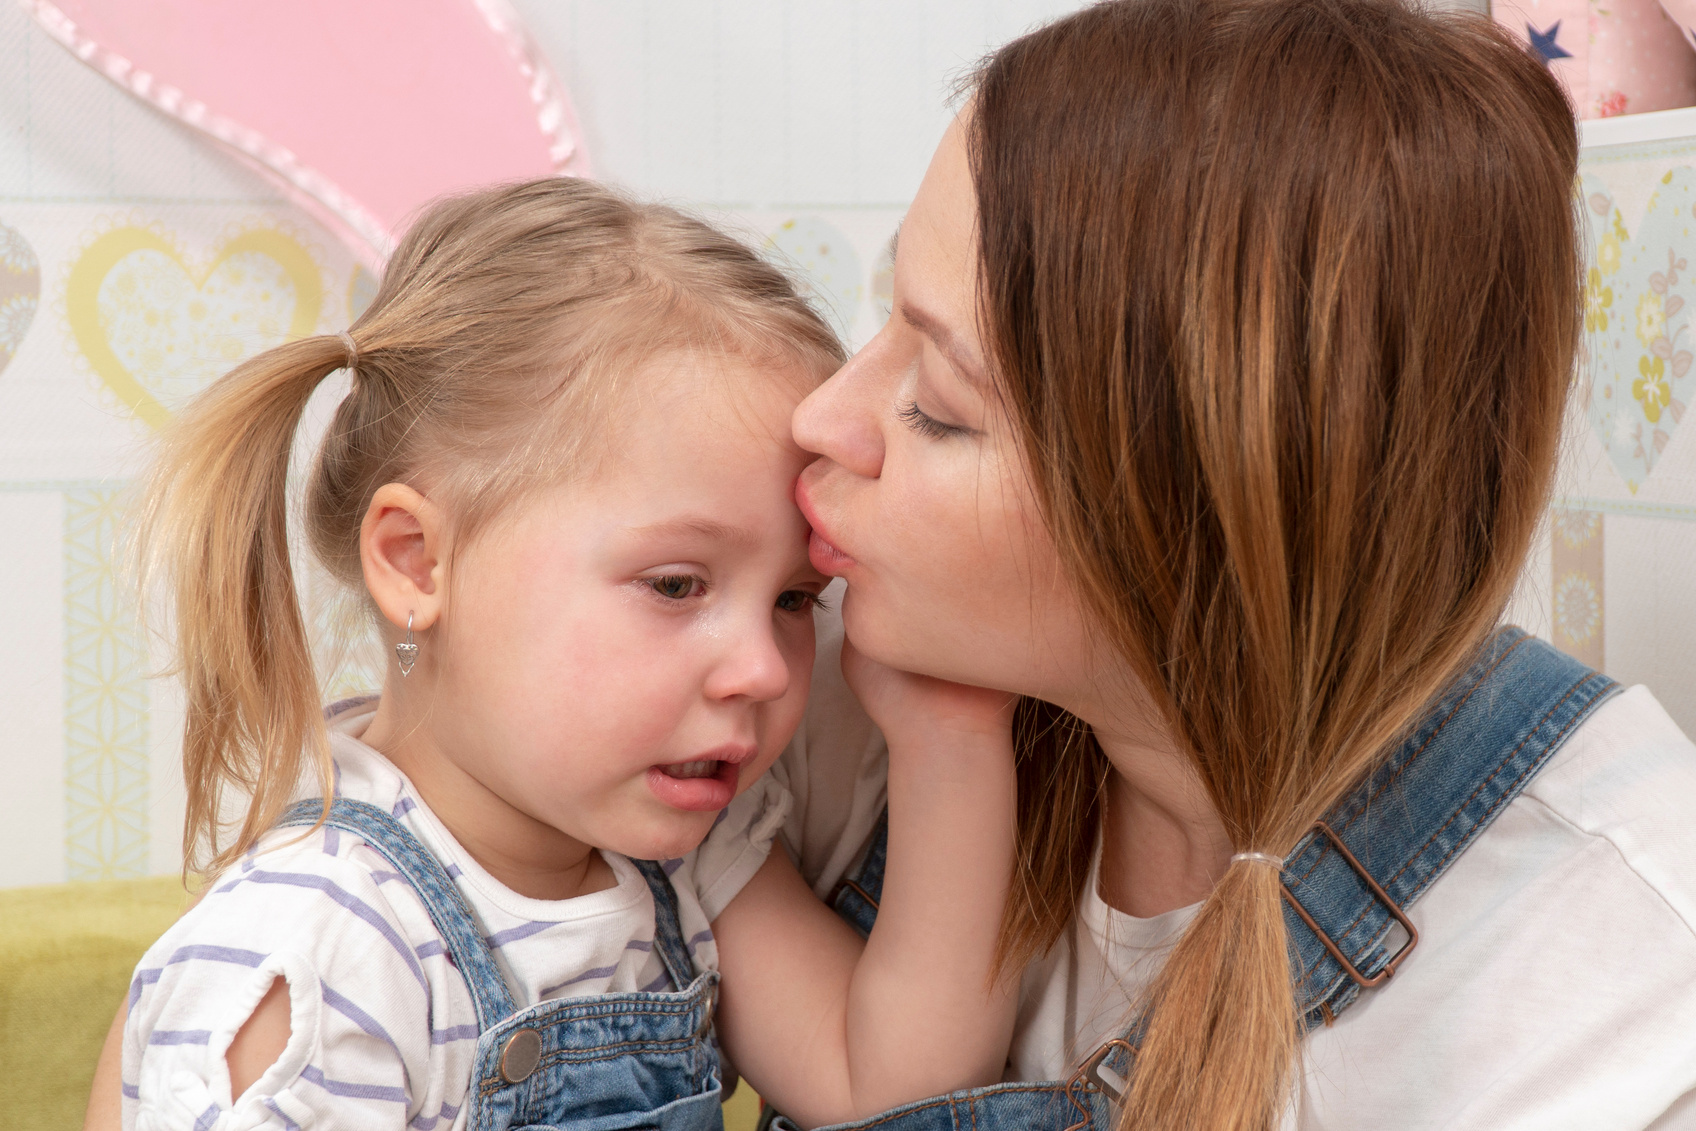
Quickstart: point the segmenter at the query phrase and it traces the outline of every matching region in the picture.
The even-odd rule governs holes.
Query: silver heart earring
[[[395,645],[398,666],[403,678],[409,675],[416,661],[419,650],[413,639],[413,612],[409,610],[406,641]]]

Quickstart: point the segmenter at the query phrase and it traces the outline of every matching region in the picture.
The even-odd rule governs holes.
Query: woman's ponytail
[[[213,874],[237,857],[277,820],[309,766],[330,796],[332,771],[314,667],[288,546],[288,475],[294,435],[308,401],[325,376],[346,364],[349,350],[337,337],[312,337],[285,344],[253,358],[214,384],[170,425],[145,492],[138,542],[144,576],[160,576],[171,599],[178,665],[187,696],[183,764],[187,801],[183,847],[186,868]],[[247,798],[246,815],[234,839],[220,837],[226,791],[233,786]]]
[[[1239,861],[1231,866],[1169,955],[1134,1066],[1134,1083],[1119,1122],[1120,1128],[1187,1127],[1223,1131],[1270,1131],[1264,1117],[1284,1108],[1298,1036],[1278,869]]]

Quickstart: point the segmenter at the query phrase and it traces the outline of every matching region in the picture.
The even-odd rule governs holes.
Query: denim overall
[[[341,797],[332,802],[324,824],[359,835],[407,880],[423,901],[456,968],[465,979],[475,1005],[479,1032],[476,1061],[466,1098],[466,1131],[562,1128],[589,1131],[722,1131],[719,1057],[710,1035],[719,977],[713,970],[696,977],[680,931],[675,892],[659,864],[633,860],[652,890],[656,916],[654,945],[677,993],[636,992],[544,1001],[519,1010],[465,898],[436,857],[384,809]],[[285,813],[278,826],[308,826],[317,822],[323,803],[317,799],[298,803]]]
[[[1361,994],[1384,983],[1415,947],[1419,935],[1402,910],[1419,898],[1522,790],[1594,708],[1620,690],[1616,683],[1515,628],[1504,628],[1486,644],[1476,661],[1436,699],[1419,725],[1382,765],[1317,823],[1285,860],[1282,875],[1294,984],[1304,1029],[1331,1022]],[[1139,1017],[1121,1037],[1106,1042],[1066,1081],[1006,1083],[923,1100],[841,1128],[876,1128],[883,1131],[1108,1131],[1144,1024]],[[836,912],[866,935],[876,919],[886,856],[886,814],[861,862],[831,897]],[[761,1125],[771,1131],[793,1131],[793,1123],[768,1109]]]

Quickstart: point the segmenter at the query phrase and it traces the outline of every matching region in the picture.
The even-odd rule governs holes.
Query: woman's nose
[[[798,445],[836,463],[861,477],[876,478],[880,474],[884,451],[879,408],[887,409],[886,382],[880,379],[886,362],[884,336],[880,334],[795,408],[792,424],[793,435]]]

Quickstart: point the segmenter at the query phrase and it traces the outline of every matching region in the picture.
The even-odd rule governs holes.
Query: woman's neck
[[[1100,895],[1110,907],[1136,917],[1151,917],[1203,900],[1227,868],[1233,849],[1223,823],[1194,767],[1152,709],[1097,711],[1086,708],[1077,714],[1090,725],[1111,766],[1103,805]],[[1143,698],[1134,694],[1118,699],[1121,704]]]
[[[527,898],[554,901],[577,897],[614,886],[617,880],[599,851],[517,809],[443,751],[429,727],[403,718],[386,695],[361,740],[381,753],[407,777],[422,800],[473,860],[504,886]]]

